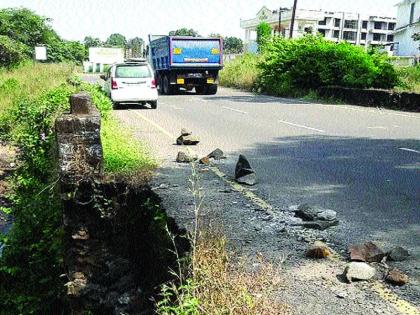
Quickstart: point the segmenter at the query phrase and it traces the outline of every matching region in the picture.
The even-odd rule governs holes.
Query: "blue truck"
[[[194,87],[198,94],[216,94],[218,85],[218,73],[223,67],[223,42],[221,38],[209,38],[182,36],[163,36],[149,35],[149,60],[155,72],[155,78],[157,82],[160,93],[169,95],[177,93],[181,87],[190,92]]]

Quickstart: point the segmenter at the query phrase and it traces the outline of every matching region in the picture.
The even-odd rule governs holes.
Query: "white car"
[[[107,73],[100,77],[105,81],[103,86],[104,90],[111,99],[115,108],[120,104],[142,104],[149,103],[153,109],[157,108],[158,93],[154,76],[153,71],[149,64],[144,60],[128,61],[121,63],[113,64],[107,72]]]

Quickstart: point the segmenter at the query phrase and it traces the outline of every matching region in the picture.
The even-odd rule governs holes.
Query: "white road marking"
[[[380,126],[374,126],[370,127],[366,127],[369,129],[388,129],[386,127]]]
[[[420,151],[414,150],[415,149],[405,148],[399,148],[399,150],[408,151],[408,152],[412,152],[420,154]]]
[[[181,110],[183,109],[175,105],[171,105],[169,106],[177,110]]]
[[[228,107],[224,106],[223,107],[223,108],[229,110],[240,113],[244,114],[248,114],[247,112],[243,111]]]
[[[384,109],[380,109],[380,113],[383,114],[400,116],[412,118],[420,119],[420,115],[418,116],[407,114],[394,112],[390,110]],[[374,113],[378,113],[378,110],[367,109],[359,108],[352,108],[347,106],[333,105],[326,105],[329,106],[335,106],[335,108],[340,109],[350,110],[357,111]],[[316,104],[319,105],[324,105],[322,104]]]
[[[284,124],[285,124],[297,127],[306,129],[316,131],[322,133],[323,133],[326,131],[319,129],[306,126],[293,123],[281,120],[277,120],[280,122]]]

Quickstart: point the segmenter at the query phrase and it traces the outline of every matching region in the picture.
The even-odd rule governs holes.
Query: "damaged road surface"
[[[291,306],[297,314],[419,314],[420,298],[420,114],[342,105],[328,105],[302,102],[297,100],[257,95],[222,88],[217,96],[206,96],[189,93],[185,95],[161,96],[159,110],[150,110],[133,107],[114,111],[114,115],[148,145],[161,164],[153,184],[169,213],[180,225],[189,226],[193,219],[191,195],[188,189],[188,179],[191,173],[189,165],[175,162],[180,147],[175,142],[181,128],[186,128],[201,140],[193,149],[198,157],[206,156],[216,148],[222,149],[226,159],[212,161],[212,167],[202,163],[198,168],[205,197],[203,217],[219,223],[231,244],[240,254],[252,256],[259,252],[270,259],[283,261],[285,285],[277,297]],[[402,261],[361,262],[348,266],[348,246],[372,241],[387,252],[399,245],[409,252],[409,256]],[[302,203],[335,212],[338,223],[318,230],[300,223],[309,222],[295,216],[295,211]],[[243,186],[235,182],[235,167],[240,153],[247,157],[258,180],[254,186]],[[323,241],[333,252],[325,259],[306,258],[305,253],[315,241]],[[397,286],[386,283],[385,278],[394,267],[409,277],[408,284]],[[360,269],[369,277],[370,281],[347,281],[359,278]],[[397,278],[399,274],[392,272],[391,277]],[[331,217],[333,212],[323,213]]]

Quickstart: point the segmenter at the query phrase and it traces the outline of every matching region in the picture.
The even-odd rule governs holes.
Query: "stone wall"
[[[156,217],[166,218],[161,213],[158,206],[160,202],[149,186],[133,187],[123,182],[117,182],[104,177],[102,164],[102,150],[100,138],[101,118],[97,110],[92,104],[88,94],[77,94],[70,97],[71,111],[56,120],[56,129],[58,160],[58,169],[60,181],[60,194],[63,206],[64,244],[64,262],[68,279],[66,284],[67,298],[72,314],[84,314],[89,311],[95,314],[151,314],[153,305],[150,299],[157,287],[168,279],[168,270],[174,263],[174,256],[168,249],[171,243],[164,229],[167,224],[176,234],[176,226],[156,221]]]
[[[420,94],[412,93],[397,93],[392,91],[386,90],[364,89],[348,88],[336,86],[329,86],[325,87],[318,88],[318,94],[324,98],[332,98],[340,100],[346,103],[363,106],[378,107],[416,112],[420,112]]]

